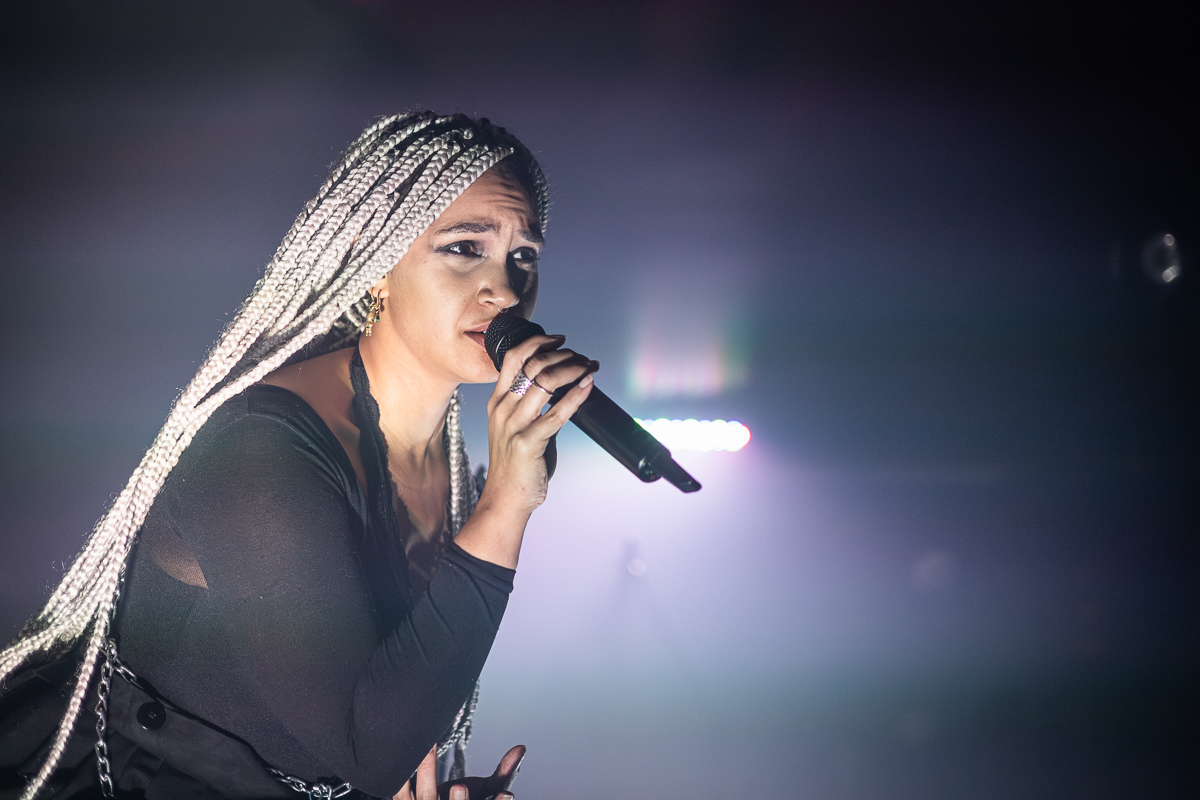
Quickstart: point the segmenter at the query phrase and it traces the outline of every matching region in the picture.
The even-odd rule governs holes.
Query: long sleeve
[[[373,535],[361,491],[337,442],[311,410],[282,393],[239,400],[204,427],[168,480],[144,528],[119,629],[126,660],[174,703],[246,740],[272,766],[310,780],[335,776],[370,794],[386,798],[399,789],[466,700],[490,650],[512,587],[512,571],[478,560],[452,544],[428,586],[395,629],[381,631],[362,561],[364,535]],[[156,542],[177,542],[196,558],[203,586],[177,580],[154,557]]]

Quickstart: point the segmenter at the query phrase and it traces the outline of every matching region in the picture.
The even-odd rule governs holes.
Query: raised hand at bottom
[[[514,800],[514,796],[510,790],[526,751],[525,745],[517,745],[510,749],[501,760],[494,773],[486,777],[470,776],[436,785],[436,748],[430,751],[420,765],[414,775],[395,796],[392,800]]]

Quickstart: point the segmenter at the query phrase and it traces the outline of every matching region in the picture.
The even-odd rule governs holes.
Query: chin
[[[492,383],[498,379],[498,373],[488,356],[478,350],[477,346],[473,345],[475,352],[467,362],[467,368],[463,372],[460,382],[469,384]]]
[[[468,384],[479,384],[494,383],[498,378],[498,373],[492,368],[490,376],[482,374],[476,374],[463,378],[459,383]]]

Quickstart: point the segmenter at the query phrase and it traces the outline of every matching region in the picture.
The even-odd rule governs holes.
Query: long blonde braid
[[[525,147],[503,129],[459,115],[444,118],[427,112],[386,117],[369,127],[345,152],[314,199],[307,203],[251,293],[172,408],[164,426],[107,513],[101,519],[46,604],[0,654],[0,682],[29,660],[52,657],[74,646],[90,630],[68,704],[45,763],[26,788],[21,800],[32,800],[58,764],[80,712],[101,650],[105,643],[122,573],[139,529],[164,482],[195,434],[220,405],[290,360],[313,356],[353,343],[365,323],[369,289],[393,268],[418,236],[475,180],[502,159],[510,158],[538,209],[541,227],[545,228],[549,192],[541,169]],[[456,533],[474,504],[455,395],[446,418],[451,471],[451,530]]]

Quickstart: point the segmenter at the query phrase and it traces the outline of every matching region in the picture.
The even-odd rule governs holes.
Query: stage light
[[[627,393],[632,399],[718,396],[743,384],[748,374],[746,350],[741,329],[732,321],[733,311],[723,306],[724,297],[712,297],[701,289],[712,284],[694,276],[682,286],[674,279],[669,286],[645,288],[645,296],[655,299],[636,313],[633,323],[632,355],[627,376]]]
[[[656,419],[637,421],[670,450],[725,451],[731,452],[739,450],[747,444],[751,437],[749,429],[740,422],[720,420],[697,420],[693,419],[681,420]]]

